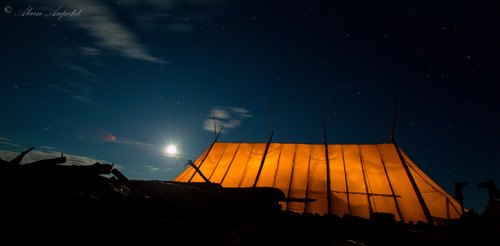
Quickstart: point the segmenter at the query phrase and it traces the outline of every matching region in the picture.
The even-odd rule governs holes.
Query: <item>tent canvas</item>
[[[460,217],[460,205],[421,170],[393,143],[377,144],[314,144],[270,143],[266,154],[266,143],[235,143],[215,142],[194,163],[211,182],[220,184],[224,187],[273,187],[282,190],[288,198],[315,199],[315,202],[282,202],[282,209],[303,213],[334,214],[340,216],[347,214],[369,219],[372,213],[393,213],[397,221],[412,222],[420,221],[429,222],[429,217],[436,218],[451,219]],[[204,182],[200,175],[190,166],[173,180],[179,182]],[[430,216],[426,216],[426,208]],[[330,183],[330,189],[326,186]]]

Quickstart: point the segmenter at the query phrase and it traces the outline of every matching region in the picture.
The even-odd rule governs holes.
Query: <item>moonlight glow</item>
[[[167,154],[171,155],[175,155],[177,152],[176,146],[172,145],[170,145],[165,148],[167,149],[165,149]]]

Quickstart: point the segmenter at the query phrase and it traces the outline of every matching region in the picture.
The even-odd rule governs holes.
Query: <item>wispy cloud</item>
[[[29,163],[41,160],[55,158],[61,156],[61,152],[56,152],[58,151],[44,149],[40,150],[35,149],[28,153],[23,159],[22,163]],[[108,163],[107,161],[94,159],[94,158],[75,155],[65,153],[64,155],[67,159],[66,165],[91,165],[97,162],[104,163]],[[16,157],[21,152],[16,152],[5,150],[0,150],[0,158],[4,160],[9,161]]]
[[[96,56],[101,55],[102,51],[102,50],[99,49],[94,47],[86,46],[80,46],[79,49],[80,53],[84,55],[91,56]]]
[[[80,102],[86,103],[90,103],[91,102],[90,98],[93,89],[89,84],[80,82],[73,81],[71,82],[67,82],[66,81],[64,85],[54,83],[50,83],[46,85],[48,86],[59,91],[76,100]]]
[[[182,152],[182,144],[179,142],[173,142],[164,145],[147,143],[128,139],[120,138],[116,138],[118,139],[108,142],[118,144],[141,150],[145,150],[157,155],[166,156],[174,158],[198,158],[188,153]],[[177,148],[177,153],[173,154],[168,154],[166,148],[171,145],[173,145]]]
[[[82,75],[88,79],[94,79],[98,77],[96,74],[90,71],[82,66],[69,62],[65,62],[67,63],[63,63],[63,67],[64,66],[73,72],[77,73],[81,75]]]
[[[146,169],[145,170],[151,173],[165,173],[174,170],[173,168],[161,167],[154,166],[148,165],[144,165],[146,166],[142,166]]]
[[[16,4],[16,8],[23,9],[32,6],[38,11],[49,13],[59,8],[60,11],[78,11],[77,16],[64,16],[60,18],[56,16],[52,19],[63,22],[73,29],[81,29],[91,37],[85,38],[86,44],[78,44],[75,50],[84,55],[99,55],[111,50],[124,57],[154,63],[168,63],[164,58],[154,52],[144,39],[140,39],[143,33],[182,31],[191,31],[201,26],[205,26],[219,12],[215,9],[229,3],[221,0],[136,0],[114,1],[86,0],[48,0],[41,3],[23,0],[21,4]]]
[[[239,127],[244,119],[252,117],[251,113],[247,109],[236,107],[215,107],[209,114],[209,118],[205,119],[203,123],[203,129],[210,131],[214,131],[214,113],[215,115],[215,122],[219,130],[221,126],[225,126],[223,132],[227,133],[226,129],[231,129]]]
[[[67,6],[68,9],[73,9],[82,10],[82,14],[74,18],[67,18],[68,22],[88,32],[95,40],[95,45],[103,49],[113,50],[125,57],[151,62],[156,63],[166,63],[166,61],[150,53],[147,47],[141,43],[137,35],[128,27],[119,20],[116,12],[106,3],[101,1],[83,0],[75,0],[73,1],[56,1],[62,6]],[[83,52],[88,52],[91,50],[87,49]],[[96,47],[92,51],[97,52]]]
[[[1,144],[17,147],[21,145],[15,143],[13,140],[0,136],[0,144]]]
[[[125,139],[118,139],[111,142],[114,143],[126,145],[131,147],[150,151],[159,153],[163,153],[163,150],[164,146],[157,145],[148,143],[141,142]]]

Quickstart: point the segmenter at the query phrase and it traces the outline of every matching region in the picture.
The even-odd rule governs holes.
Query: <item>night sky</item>
[[[464,188],[466,208],[482,211],[488,200],[487,190],[475,188],[480,181],[493,180],[500,186],[500,163],[497,158],[500,147],[500,75],[500,22],[494,1],[258,1],[254,0],[234,1],[180,0],[162,1],[2,1],[0,17],[1,38],[0,87],[0,158],[9,159],[32,146],[38,147],[27,156],[25,161],[57,157],[64,151],[70,164],[114,163],[128,178],[171,180],[183,171],[188,160],[196,160],[214,140],[213,111],[217,119],[217,128],[224,126],[219,142],[268,142],[270,104],[271,128],[275,131],[273,142],[308,143],[323,143],[322,110],[325,112],[328,143],[376,143],[391,142],[385,124],[392,125],[396,89],[399,84],[399,93],[395,135],[399,145],[417,165],[450,194],[454,194],[453,183],[460,181],[470,184]],[[167,145],[175,145],[179,153],[172,155],[164,152]]]

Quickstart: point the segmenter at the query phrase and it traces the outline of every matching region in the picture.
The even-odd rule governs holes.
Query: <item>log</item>
[[[53,166],[64,163],[67,161],[66,157],[63,156],[61,157],[56,158],[41,160],[29,163],[24,164],[23,166],[33,168],[44,168]]]
[[[9,164],[14,165],[19,165],[25,155],[35,148],[36,147],[31,147],[31,148],[21,153],[9,162]]]

